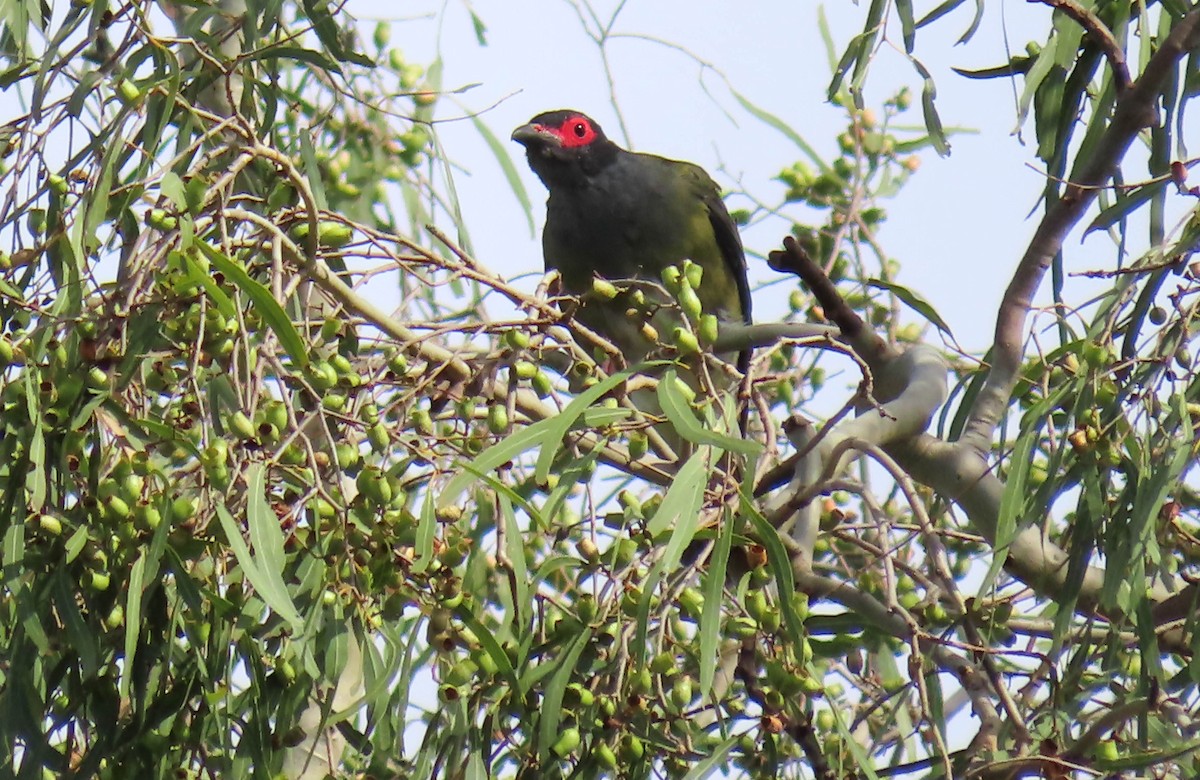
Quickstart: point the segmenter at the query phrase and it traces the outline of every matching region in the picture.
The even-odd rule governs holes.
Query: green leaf
[[[33,63],[27,61],[19,63],[0,74],[0,90],[6,90],[13,85],[30,76],[34,72]]]
[[[24,559],[26,550],[25,537],[25,526],[21,523],[10,523],[4,532],[3,547],[3,571],[7,573],[5,580],[5,587],[10,594],[15,594],[22,590],[21,581],[25,575]],[[86,529],[80,529],[84,531],[84,544],[87,540]]]
[[[912,0],[895,0],[896,11],[901,23],[901,29],[905,52],[911,54],[914,48],[915,40],[915,26]]]
[[[535,470],[535,480],[539,485],[548,483],[550,470],[561,445],[566,441],[570,430],[584,411],[610,391],[620,385],[635,372],[631,369],[627,369],[610,376],[582,392],[574,399],[558,414],[545,421],[549,424],[545,442],[539,454]],[[662,365],[660,363],[645,365]]]
[[[64,546],[64,561],[69,564],[73,562],[84,549],[89,541],[88,525],[85,524],[80,526],[68,540]]]
[[[776,530],[749,501],[743,500],[742,504],[743,510],[748,512],[757,537],[766,549],[768,561],[780,594],[792,594],[795,589],[791,560]],[[784,627],[794,645],[800,648],[805,638],[804,626],[797,613],[791,598],[779,598],[779,607],[782,614]]]
[[[226,292],[216,281],[211,273],[206,270],[192,257],[188,253],[178,252],[172,252],[170,257],[181,265],[187,280],[203,288],[211,303],[224,318],[231,319],[237,318],[238,310],[234,303]]]
[[[26,371],[24,375],[26,387],[26,405],[32,429],[27,454],[29,469],[26,481],[26,489],[28,493],[28,505],[31,512],[38,512],[44,507],[47,496],[47,484],[45,462],[46,448],[41,416],[38,400],[40,393],[33,383],[33,372]]]
[[[500,509],[506,525],[505,543],[506,551],[512,571],[512,587],[513,609],[519,632],[529,625],[529,612],[533,605],[530,599],[525,555],[522,536],[518,531],[517,520],[510,501],[506,495],[500,495]]]
[[[328,202],[324,187],[321,165],[317,158],[316,152],[309,133],[300,133],[299,137],[301,157],[307,183],[313,198],[313,205],[322,212],[328,208]]]
[[[493,133],[483,121],[479,115],[471,113],[470,118],[477,131],[484,140],[492,154],[501,168],[509,188],[514,194],[524,213],[531,236],[535,235],[535,225],[531,202],[527,191],[507,149]]]
[[[1024,87],[1018,102],[1017,128],[1020,128],[1024,123],[1036,92],[1051,71],[1055,63],[1055,53],[1058,43],[1057,36],[1053,33],[1047,42],[1046,46],[1039,52],[1027,72],[1024,81]]]
[[[980,589],[981,595],[990,591],[995,578],[1006,561],[1009,548],[1017,532],[1017,517],[1022,516],[1029,493],[1026,486],[1033,458],[1034,449],[1039,439],[1040,428],[1033,428],[1023,432],[1016,442],[1006,478],[993,540],[994,557]]]
[[[793,129],[792,124],[761,108],[730,86],[730,91],[733,96],[744,109],[756,118],[781,133],[800,149],[803,154],[818,168],[824,173],[831,173],[832,169],[825,159]]]
[[[972,20],[967,29],[960,38],[956,41],[956,45],[967,43],[974,35],[978,30],[983,18],[985,5],[984,0],[975,0],[975,11]]]
[[[936,91],[936,86],[928,69],[916,58],[909,56],[910,61],[923,79],[922,96],[922,105],[926,128],[935,149],[940,156],[947,156],[950,152],[950,147],[943,127],[935,105]]]
[[[703,780],[708,777],[723,773],[723,765],[732,751],[737,746],[741,739],[741,735],[733,735],[718,745],[706,748],[706,754],[704,758],[693,766],[683,778],[683,780]]]
[[[700,648],[700,671],[699,680],[701,696],[707,695],[711,691],[719,658],[721,607],[723,603],[727,566],[733,543],[734,525],[732,514],[727,508],[723,515],[714,548],[709,557],[707,570],[703,576],[703,586],[704,604],[698,628]]]
[[[916,22],[915,27],[919,29],[935,21],[955,9],[965,1],[963,0],[946,0],[923,16],[920,20]]]
[[[742,438],[737,438],[712,430],[701,423],[677,385],[678,377],[673,369],[668,369],[661,378],[657,387],[657,397],[664,413],[678,434],[688,441],[699,444],[715,446],[724,450],[752,456],[758,453],[763,447],[759,442]]]
[[[1096,230],[1104,230],[1121,221],[1138,210],[1148,201],[1160,192],[1168,185],[1169,180],[1163,179],[1125,192],[1118,196],[1112,205],[1102,210],[1087,227],[1084,233],[1084,237]]]
[[[131,569],[126,598],[125,615],[124,658],[119,681],[119,695],[123,698],[128,698],[137,648],[141,625],[141,606],[145,581],[148,551],[144,549]]]
[[[164,173],[160,182],[160,188],[163,193],[179,211],[183,211],[187,209],[187,200],[184,183],[180,177],[172,171],[168,171]]]
[[[463,622],[478,638],[483,651],[487,653],[496,664],[499,673],[507,683],[512,691],[523,693],[508,655],[489,629],[471,613],[465,609],[458,609],[455,613]]]
[[[494,473],[499,466],[516,459],[525,452],[547,441],[556,441],[551,436],[558,431],[554,423],[555,418],[549,418],[515,431],[495,444],[485,449],[465,464],[462,470],[448,482],[438,496],[437,507],[457,505],[462,494],[482,476]]]
[[[289,624],[293,633],[299,635],[303,628],[303,622],[283,583],[281,570],[267,570],[260,566],[248,547],[234,518],[223,504],[217,502],[215,510],[229,545],[246,578],[266,604]],[[251,527],[268,521],[265,517],[249,518]],[[278,533],[278,520],[270,513],[276,526]],[[260,527],[256,535],[266,535]]]
[[[953,67],[952,69],[956,74],[972,80],[986,80],[998,78],[1010,78],[1014,76],[1024,74],[1028,72],[1033,61],[1033,58],[1021,55],[1012,57],[1007,64],[979,69],[969,69]]]
[[[863,86],[866,82],[866,72],[875,58],[875,44],[883,29],[883,14],[887,12],[890,2],[886,0],[871,0],[871,6],[866,14],[866,22],[863,26],[863,32],[857,37],[858,47],[858,52],[854,62],[854,71],[850,80],[850,89],[858,106],[862,106],[862,98]]]
[[[930,303],[911,289],[900,285],[875,278],[866,281],[867,286],[887,291],[895,296],[952,339],[953,335],[947,323],[943,320]]]
[[[266,494],[265,465],[259,461],[248,465],[244,471],[247,484],[247,516],[250,539],[260,567],[265,571],[279,576],[286,569],[287,561],[284,552],[285,539],[280,526],[280,519],[267,503]],[[275,585],[286,594],[281,575]]]
[[[322,52],[296,46],[273,45],[245,53],[242,57],[243,61],[248,62],[259,60],[291,60],[308,64],[320,70],[328,71],[340,75],[342,71],[338,63]]]
[[[638,665],[644,662],[648,646],[646,640],[649,624],[649,613],[654,595],[663,574],[677,569],[685,549],[695,535],[698,526],[712,452],[710,448],[700,447],[688,460],[680,470],[654,516],[647,524],[646,531],[655,537],[671,528],[671,534],[663,554],[651,569],[642,584],[642,596],[638,606],[637,625],[631,654]]]
[[[471,8],[470,16],[474,33],[476,37],[477,43],[481,46],[487,46],[487,42],[486,37],[487,29],[485,24],[479,15]]]
[[[433,543],[436,536],[438,527],[433,492],[430,490],[426,492],[418,522],[414,547],[415,555],[412,570],[418,574],[424,572],[433,561]]]
[[[359,52],[349,50],[342,44],[342,31],[336,23],[329,9],[330,3],[319,0],[302,0],[305,13],[313,25],[313,29],[321,43],[329,50],[333,57],[342,62],[351,62],[367,68],[375,66],[372,60]]]
[[[544,765],[548,761],[550,748],[554,744],[561,720],[563,698],[568,683],[577,672],[576,665],[583,651],[591,640],[593,630],[586,625],[575,638],[562,656],[544,661],[542,665],[554,669],[554,673],[543,690],[543,699],[539,708],[540,715],[538,725],[538,749],[539,761]]]
[[[693,515],[698,516],[706,485],[706,481],[709,471],[707,467],[712,455],[711,450],[701,447],[691,455],[672,481],[671,485],[654,515],[646,524],[646,531],[653,537],[657,537],[679,521],[688,522],[695,521]]]
[[[74,583],[68,579],[69,575],[66,569],[60,569],[51,576],[54,610],[65,632],[65,639],[70,645],[72,652],[78,657],[79,671],[85,679],[92,679],[98,673],[100,665],[100,652],[97,633],[88,626],[81,612]],[[60,634],[57,641],[63,641],[64,637]]]
[[[275,334],[295,365],[303,367],[308,365],[308,356],[305,345],[288,316],[269,290],[263,285],[250,277],[243,266],[201,240],[195,244],[215,267],[225,276],[226,280],[237,286],[253,303],[257,312]]]

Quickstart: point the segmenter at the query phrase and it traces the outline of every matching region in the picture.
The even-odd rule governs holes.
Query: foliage
[[[901,287],[878,234],[924,148],[946,149],[931,73],[913,55],[925,25],[946,23],[958,0],[917,19],[908,0],[870,2],[862,31],[839,53],[828,33],[832,100],[846,115],[830,160],[772,115],[736,95],[744,111],[795,139],[799,160],[782,166],[776,203],[742,215],[790,214],[800,246],[836,289],[832,297],[795,286],[789,318],[754,358],[750,437],[740,436],[733,394],[714,392],[713,375],[731,368],[690,358],[714,337],[678,277],[663,280],[685,311],[658,364],[636,371],[566,316],[570,303],[523,293],[473,259],[455,199],[449,152],[437,146],[435,113],[446,100],[439,64],[408,63],[382,23],[368,45],[335,5],[257,0],[238,6],[74,3],[57,17],[35,3],[10,3],[3,19],[1,84],[28,97],[29,111],[2,127],[0,234],[9,244],[0,274],[0,523],[5,598],[0,603],[0,767],[16,776],[702,777],[721,772],[757,777],[1068,775],[1069,771],[1195,773],[1197,502],[1188,480],[1200,407],[1190,345],[1196,330],[1195,218],[1167,227],[1169,201],[1188,197],[1185,163],[1171,163],[1193,87],[1196,14],[1177,4],[1057,6],[1046,41],[979,77],[1015,77],[1048,171],[1043,225],[1016,269],[989,358],[955,357],[956,388],[929,435],[922,433],[943,399],[924,382],[925,322],[951,329],[916,291]],[[1113,256],[1082,303],[1070,302],[1062,240],[1095,197],[1090,228],[1112,236]],[[903,126],[915,95],[904,88],[872,108],[863,91],[880,47],[894,43],[916,70],[923,129]],[[1047,268],[1055,273],[1052,347],[1039,329],[1034,359],[1023,360],[1032,296]],[[528,200],[493,131],[476,121],[521,202]],[[785,414],[842,410],[780,435]],[[852,367],[860,390],[851,394],[829,379],[831,365]],[[1124,170],[1147,164],[1151,179],[1127,185]],[[841,469],[847,448],[874,466]]]

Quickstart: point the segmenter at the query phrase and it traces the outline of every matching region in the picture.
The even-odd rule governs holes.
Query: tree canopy
[[[816,777],[1189,777],[1198,773],[1200,506],[1194,476],[1200,384],[1193,368],[1200,267],[1192,258],[1200,233],[1186,147],[1200,38],[1200,11],[1178,0],[1130,3],[1045,0],[1045,29],[1004,62],[955,77],[1008,80],[1044,167],[1033,235],[1012,269],[987,352],[965,354],[920,289],[902,286],[880,232],[924,154],[947,152],[934,75],[921,59],[927,29],[958,25],[970,47],[985,4],[875,0],[859,5],[860,33],[837,42],[815,8],[809,43],[829,52],[828,100],[845,115],[835,154],[736,91],[738,110],[795,143],[772,191],[743,193],[742,225],[784,214],[790,233],[751,251],[769,257],[788,316],[713,333],[689,312],[651,365],[627,365],[613,345],[572,318],[570,300],[505,279],[472,245],[455,189],[459,153],[438,138],[442,120],[470,121],[509,186],[495,195],[536,210],[506,134],[442,78],[443,61],[411,62],[403,53],[406,22],[360,23],[338,3],[247,0],[204,3],[11,0],[0,5],[0,88],[22,106],[0,125],[0,733],[0,772],[17,777]],[[740,392],[719,392],[688,356],[755,346]],[[867,86],[884,47],[912,66],[910,85],[876,101]],[[601,49],[627,4],[604,9],[573,0]],[[491,12],[469,10],[481,43]],[[1091,234],[1086,253],[1066,239]]]

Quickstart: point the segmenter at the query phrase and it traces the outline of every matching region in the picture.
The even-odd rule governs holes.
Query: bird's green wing
[[[699,191],[713,229],[717,244],[723,260],[736,285],[743,319],[748,325],[751,321],[751,298],[746,260],[738,229],[723,201],[717,184],[699,166],[692,166],[691,174]]]

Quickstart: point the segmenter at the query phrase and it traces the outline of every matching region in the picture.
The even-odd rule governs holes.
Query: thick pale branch
[[[931,436],[923,435],[884,447],[915,479],[957,502],[966,512],[972,524],[992,545],[996,544],[1004,484],[990,469],[984,459],[970,448],[943,442]],[[1038,525],[1028,525],[1015,534],[1008,546],[1005,566],[1015,576],[1042,594],[1064,593],[1069,563],[1067,552],[1044,537]],[[1078,606],[1089,611],[1097,608],[1105,574],[1103,567],[1089,566],[1079,590]],[[1159,581],[1148,595],[1155,602],[1171,596],[1171,590]]]

